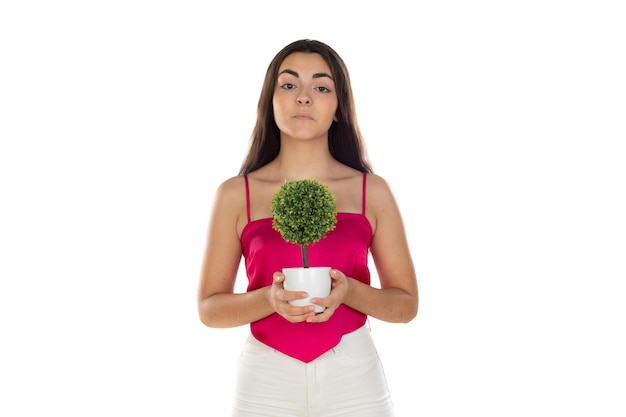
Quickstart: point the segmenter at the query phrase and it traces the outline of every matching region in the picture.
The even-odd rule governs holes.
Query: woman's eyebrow
[[[279,75],[286,73],[294,76],[295,77],[299,78],[299,74],[295,71],[289,69],[285,69],[278,74]]]
[[[314,78],[312,79],[325,77],[329,78],[334,81],[331,75],[326,73],[316,73],[311,77]]]
[[[325,77],[329,78],[334,81],[331,75],[327,73],[321,72],[323,73],[314,73],[312,77],[313,79]],[[279,75],[286,73],[291,75],[297,78],[299,78],[299,74],[295,71],[290,69],[285,69],[278,74]]]

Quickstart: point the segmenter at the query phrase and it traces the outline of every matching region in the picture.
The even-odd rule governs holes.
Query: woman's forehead
[[[279,67],[279,74],[287,69],[295,72],[299,75],[309,75],[322,72],[331,75],[330,67],[323,57],[319,53],[294,52],[286,57],[284,59]]]

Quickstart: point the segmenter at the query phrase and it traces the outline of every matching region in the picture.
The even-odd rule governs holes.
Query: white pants
[[[232,417],[394,417],[393,407],[382,365],[370,334],[369,326],[365,326],[344,336],[338,346],[311,362],[305,363],[285,355],[261,343],[252,336],[248,337],[239,360],[235,397]]]

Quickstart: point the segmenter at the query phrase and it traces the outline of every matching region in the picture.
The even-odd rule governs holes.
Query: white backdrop
[[[371,322],[399,416],[625,416],[624,280],[626,276],[625,125],[626,105],[625,16],[614,1],[393,1],[242,2],[162,1],[13,1],[0,5],[0,283],[0,415],[129,416],[226,416],[232,394],[233,372],[247,329],[207,329],[196,318],[195,294],[212,194],[221,181],[235,174],[245,153],[266,66],[278,50],[295,39],[312,38],[327,42],[342,55],[351,71],[359,118],[376,171],[391,183],[405,217],[421,290],[420,313],[410,325]]]

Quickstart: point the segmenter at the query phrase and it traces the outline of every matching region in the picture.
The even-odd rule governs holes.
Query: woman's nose
[[[298,95],[297,99],[297,103],[303,105],[301,104],[305,104],[307,105],[311,103],[311,99],[310,98],[306,93],[302,92]]]

